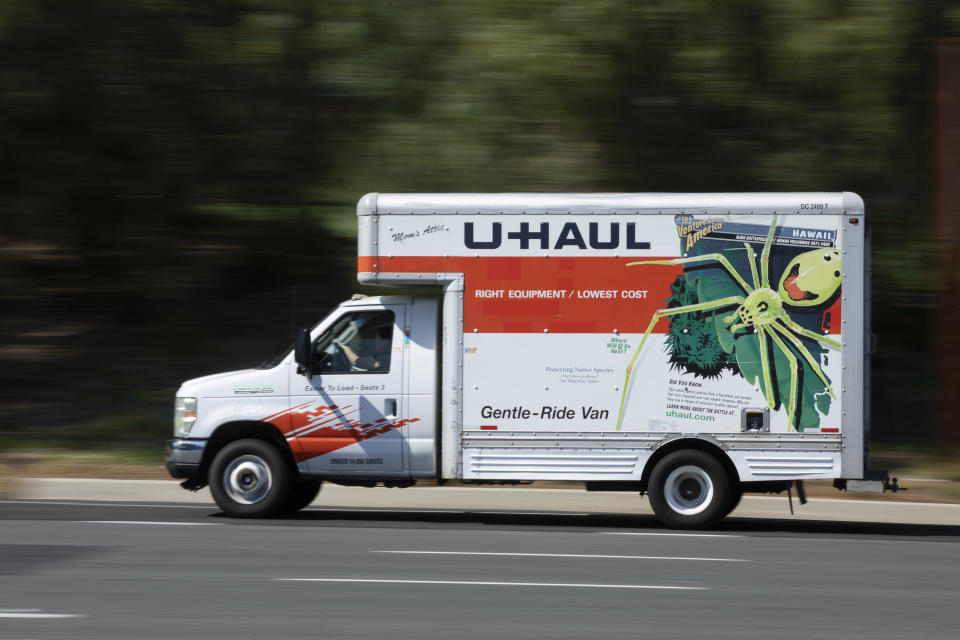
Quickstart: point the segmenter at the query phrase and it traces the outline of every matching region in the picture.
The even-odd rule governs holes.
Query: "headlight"
[[[190,434],[191,429],[197,418],[197,399],[193,397],[177,397],[175,400],[174,423],[174,437],[186,437]]]

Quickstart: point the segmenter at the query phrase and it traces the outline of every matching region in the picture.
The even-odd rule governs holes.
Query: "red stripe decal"
[[[490,256],[479,259],[466,256],[386,256],[358,256],[358,273],[464,273],[464,330],[485,333],[610,333],[643,333],[653,315],[670,293],[670,286],[683,271],[681,265],[627,265],[638,257],[585,256],[576,258],[535,256],[524,257]],[[822,314],[822,329],[829,334],[838,335],[842,320],[842,297],[838,296],[831,307]],[[666,333],[670,319],[663,318],[653,328],[653,333]],[[668,260],[677,256],[645,256],[644,260]]]
[[[660,265],[626,266],[637,257],[589,257],[565,258],[492,256],[480,259],[464,256],[360,256],[357,263],[359,272],[398,273],[464,273],[464,331],[488,333],[596,333],[643,333],[655,312],[670,293],[670,286],[682,272],[681,265]],[[669,319],[662,319],[653,330],[659,334],[667,331]],[[670,256],[644,256],[647,260],[670,259]]]
[[[297,462],[324,454],[388,432],[414,422],[418,422],[420,418],[413,418],[393,421],[381,418],[371,422],[364,423],[359,420],[346,418],[349,414],[356,413],[359,409],[342,412],[351,405],[339,406],[308,402],[269,417],[266,421],[279,428],[285,435]]]

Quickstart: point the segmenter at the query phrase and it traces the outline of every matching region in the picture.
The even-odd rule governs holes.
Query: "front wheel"
[[[292,514],[302,509],[311,504],[318,494],[321,488],[321,482],[317,480],[303,479],[293,484],[281,509],[282,513]]]
[[[680,529],[701,529],[710,527],[728,513],[734,498],[729,479],[720,462],[710,454],[697,450],[680,450],[667,455],[657,463],[651,474],[648,489],[651,505],[658,518],[669,527]]]
[[[244,439],[230,443],[217,453],[210,468],[209,483],[214,500],[224,513],[230,516],[254,518],[272,515],[283,509],[291,489],[291,475],[279,450],[265,441],[253,439]]]

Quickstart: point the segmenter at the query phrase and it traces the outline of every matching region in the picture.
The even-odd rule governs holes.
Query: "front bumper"
[[[182,479],[180,478],[200,480],[200,467],[207,440],[180,440],[169,440],[165,448],[166,468],[173,478]]]

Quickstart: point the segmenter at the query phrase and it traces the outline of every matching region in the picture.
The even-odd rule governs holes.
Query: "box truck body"
[[[591,488],[621,488],[648,491],[657,514],[671,526],[707,526],[730,510],[743,490],[774,490],[808,478],[864,479],[867,468],[869,299],[866,285],[868,249],[863,201],[852,193],[763,194],[368,194],[358,204],[358,279],[365,284],[433,288],[437,295],[362,297],[344,303],[299,340],[297,348],[273,369],[225,374],[186,383],[176,395],[190,428],[171,443],[168,468],[194,485],[209,482],[221,507],[237,515],[260,514],[265,474],[284,476],[284,492],[314,493],[318,481],[402,486],[426,478],[498,483],[543,480],[583,481]],[[245,440],[260,440],[278,451],[287,471],[274,471],[258,450],[234,455],[224,449]],[[277,498],[266,509],[296,508],[298,500]]]

